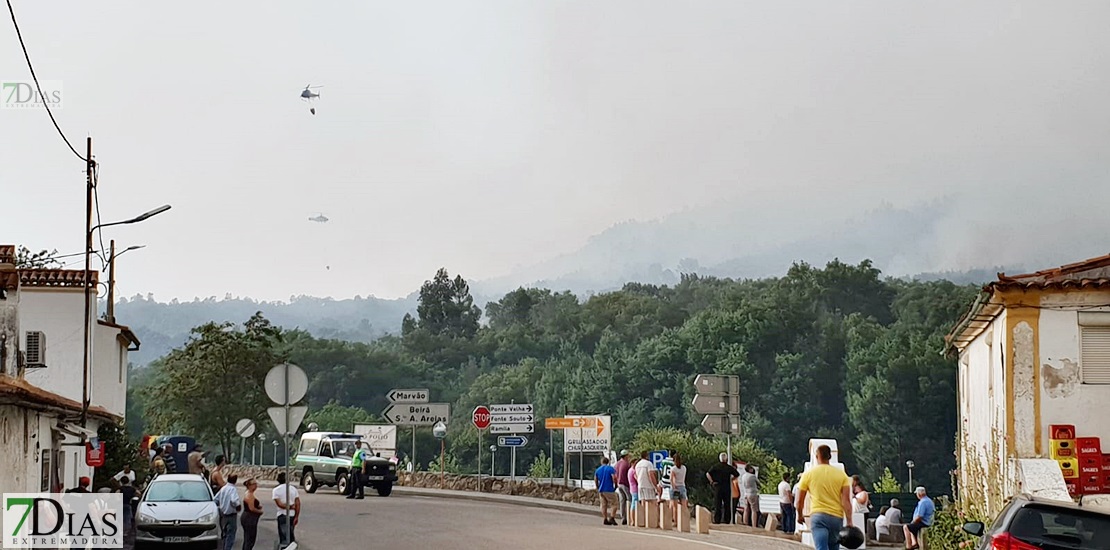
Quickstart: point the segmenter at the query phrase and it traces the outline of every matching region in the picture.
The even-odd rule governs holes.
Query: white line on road
[[[691,543],[727,550],[735,550],[735,548],[708,542],[674,536],[634,531],[626,531],[627,533],[636,535],[670,539]]]

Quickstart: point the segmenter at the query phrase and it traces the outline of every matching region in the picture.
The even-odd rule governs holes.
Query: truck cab
[[[380,496],[388,496],[397,478],[395,464],[388,460],[375,455],[373,451],[360,435],[340,432],[308,432],[302,435],[294,462],[294,467],[300,474],[300,484],[308,493],[315,493],[321,485],[336,487],[339,494],[345,494],[351,481],[350,470],[351,459],[356,449],[361,448],[366,451],[366,467],[365,486],[375,489]]]

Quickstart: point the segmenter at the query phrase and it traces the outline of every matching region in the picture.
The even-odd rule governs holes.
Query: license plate
[[[190,541],[190,537],[182,536],[168,536],[163,539],[165,543],[185,543]]]
[[[369,481],[380,481],[385,479],[384,476],[368,476]]]

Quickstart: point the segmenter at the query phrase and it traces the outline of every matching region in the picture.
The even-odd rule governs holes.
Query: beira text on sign
[[[400,404],[390,404],[381,415],[392,424],[399,425],[406,425],[429,426],[441,421],[447,423],[450,416],[450,405],[446,403]]]

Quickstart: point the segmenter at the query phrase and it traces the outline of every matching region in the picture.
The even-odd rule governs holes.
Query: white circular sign
[[[294,404],[300,401],[307,393],[308,385],[308,378],[304,371],[298,366],[287,363],[273,367],[267,374],[264,382],[266,393],[276,405]],[[285,384],[288,379],[288,388]]]
[[[256,429],[255,423],[249,419],[245,418],[238,421],[236,425],[236,432],[240,437],[247,438],[251,437],[255,433]]]

